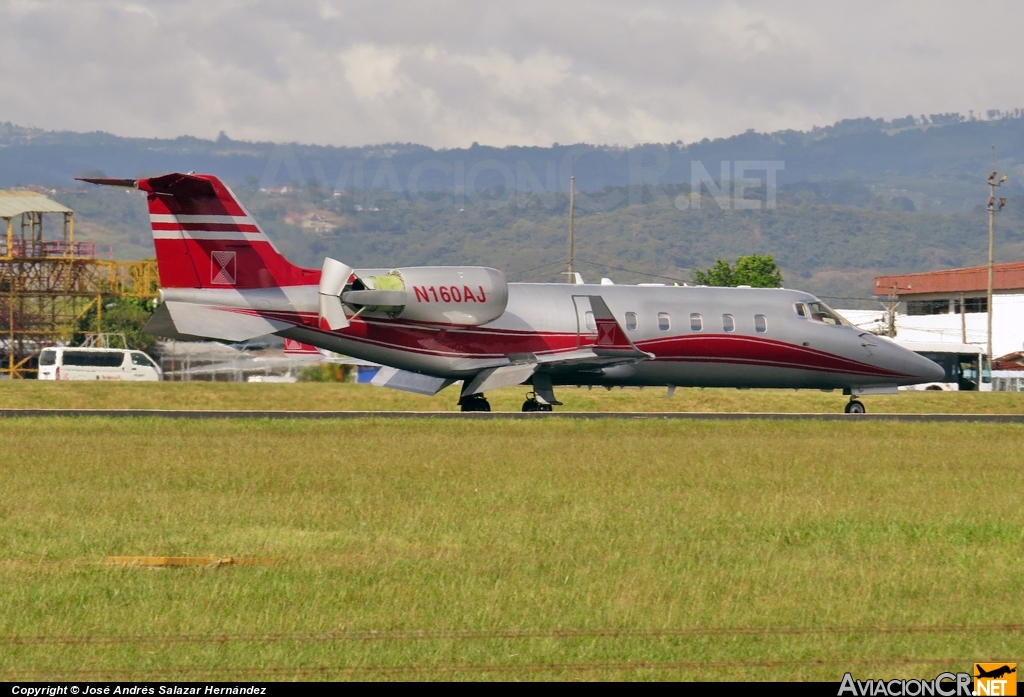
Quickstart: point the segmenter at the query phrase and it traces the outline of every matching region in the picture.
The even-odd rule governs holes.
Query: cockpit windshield
[[[848,326],[853,326],[833,310],[823,303],[819,301],[807,303],[810,319],[828,324]]]

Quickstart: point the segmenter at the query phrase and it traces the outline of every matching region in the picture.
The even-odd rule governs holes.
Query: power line
[[[607,265],[585,259],[579,259],[579,261],[599,267],[611,270],[624,271],[622,272],[632,273],[646,277],[664,279],[680,283],[688,283],[690,282],[679,278],[662,275],[654,274],[647,272],[621,267]]]

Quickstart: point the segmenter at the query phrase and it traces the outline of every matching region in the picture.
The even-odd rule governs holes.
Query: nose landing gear
[[[856,399],[851,399],[847,404],[844,410],[846,414],[863,414],[867,412],[862,402]]]

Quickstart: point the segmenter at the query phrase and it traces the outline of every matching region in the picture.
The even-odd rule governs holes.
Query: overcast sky
[[[414,2],[409,0],[248,2],[237,0],[164,0],[158,2],[99,0],[0,0],[0,120],[49,129],[101,130],[127,136],[215,136],[222,130],[233,138],[347,145],[410,141],[437,147],[507,144],[685,142],[755,130],[803,129],[853,117],[897,117],[912,114],[1024,107],[1023,2],[856,1],[692,2],[547,0]]]

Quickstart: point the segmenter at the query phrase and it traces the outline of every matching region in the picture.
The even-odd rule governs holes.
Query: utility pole
[[[987,290],[987,352],[990,363],[993,358],[992,338],[993,316],[993,290],[994,268],[994,225],[995,213],[1001,210],[1006,205],[1006,198],[996,199],[995,193],[997,187],[1001,186],[1007,179],[1007,174],[999,176],[995,168],[995,146],[992,146],[992,156],[993,168],[987,180],[990,188],[990,195],[987,206],[988,212],[989,237],[988,242],[988,267]]]
[[[574,257],[574,190],[575,186],[574,163],[574,157],[573,157],[570,181],[569,212],[569,229],[568,252],[568,272],[567,270],[568,282],[571,284],[575,283],[575,278],[573,269]]]
[[[962,344],[967,344],[966,315],[964,295],[962,291],[959,296],[959,311],[961,323]]]
[[[898,289],[895,283],[889,293],[887,311],[887,330],[886,335],[890,338],[895,338],[896,334],[895,319],[896,310],[898,305]]]

